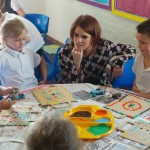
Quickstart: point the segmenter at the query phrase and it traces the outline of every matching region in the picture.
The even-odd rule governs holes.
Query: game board
[[[96,105],[81,105],[77,107],[75,107],[73,108],[65,112],[64,111],[64,116],[68,118],[75,124],[78,132],[78,136],[83,139],[97,139],[107,135],[113,131],[114,129],[114,118],[112,114],[107,110],[99,107]]]
[[[112,103],[106,104],[108,105],[104,108],[108,108],[116,111],[121,114],[126,115],[132,118],[134,118],[141,114],[142,113],[148,110],[149,108],[150,110],[150,102],[145,100],[146,99],[137,96],[131,95],[127,95],[127,96],[123,98],[120,100],[113,101]]]
[[[61,107],[57,106],[56,105],[64,103],[68,103],[69,104],[68,106],[72,105],[71,104],[71,101],[77,101],[72,95],[65,87],[60,85],[61,86],[52,86],[37,88],[33,89],[32,91],[35,96],[40,104],[43,105],[50,105],[55,108]]]

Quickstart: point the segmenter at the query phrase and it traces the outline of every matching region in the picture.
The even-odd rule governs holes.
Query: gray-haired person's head
[[[79,150],[81,147],[81,142],[78,138],[76,129],[75,125],[66,118],[57,113],[53,113],[52,115],[48,116],[41,117],[40,119],[31,125],[30,125],[26,136],[26,140],[25,145],[27,150]]]

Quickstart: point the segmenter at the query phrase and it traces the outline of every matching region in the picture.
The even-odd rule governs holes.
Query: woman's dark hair
[[[74,22],[72,25],[70,32],[70,36],[72,40],[74,36],[75,29],[78,27],[82,28],[86,33],[90,34],[93,38],[93,45],[96,46],[97,46],[98,43],[101,38],[101,28],[99,23],[96,18],[93,17],[89,15],[80,15]]]

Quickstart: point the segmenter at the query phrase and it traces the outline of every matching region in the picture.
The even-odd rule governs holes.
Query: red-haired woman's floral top
[[[111,86],[107,73],[105,71],[106,65],[109,64],[112,66],[121,67],[123,67],[125,62],[129,59],[135,57],[136,50],[133,46],[129,45],[119,44],[115,44],[110,41],[103,39],[104,40],[100,41],[98,47],[97,45],[96,53],[91,55],[87,57],[83,57],[81,64],[81,68],[80,75],[78,75],[74,64],[73,58],[69,44],[67,44],[60,50],[59,55],[59,59],[61,71],[61,79],[60,83],[89,83],[106,86]],[[113,56],[117,56],[113,61],[109,61]]]

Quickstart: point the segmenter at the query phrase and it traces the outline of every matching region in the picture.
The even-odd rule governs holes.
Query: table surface
[[[65,103],[66,104],[61,104],[59,105],[60,109],[52,109],[54,108],[50,106],[44,107],[40,107],[38,102],[37,100],[31,91],[31,89],[24,91],[22,91],[25,95],[26,98],[23,100],[18,100],[16,104],[10,110],[6,111],[1,111],[0,114],[1,118],[3,113],[4,114],[9,117],[7,118],[8,117],[3,118],[0,122],[0,149],[7,150],[13,149],[16,150],[22,149],[24,142],[24,138],[28,125],[42,115],[46,115],[54,111],[58,111],[61,113],[74,107],[76,107],[80,105],[96,105],[102,108],[106,106],[106,103],[101,102],[96,100],[98,97],[91,99],[87,93],[90,93],[93,89],[97,89],[99,86],[83,83],[85,84],[65,84],[61,85],[62,86],[64,86],[67,90],[73,94],[77,100],[77,102],[71,102],[71,106],[69,106]],[[124,125],[128,122],[134,123],[135,122],[141,121],[149,124],[149,127],[150,125],[150,110],[145,112],[138,117],[134,119],[118,113],[114,111],[110,110],[109,111],[113,114],[115,121],[115,127],[116,129],[110,134],[102,138],[95,140],[92,142],[88,142],[86,145],[87,148],[93,150],[109,150],[109,148],[113,150],[135,150],[142,149],[140,150],[148,149],[148,146],[143,145],[133,141],[127,139],[122,137],[122,131],[120,130],[115,130],[118,129],[123,128]],[[105,91],[112,94],[113,93],[119,92],[125,95],[127,95],[131,93],[128,91],[123,91],[118,89],[106,88],[105,87]],[[22,122],[23,123],[18,125],[18,120],[15,120],[15,124],[10,117],[14,117],[14,114],[15,115],[23,120]],[[52,86],[50,85],[45,85],[37,87],[41,87],[43,88],[47,86]],[[29,113],[30,111],[30,117],[27,117],[26,114]],[[149,115],[149,118],[144,117],[147,116]],[[9,113],[13,113],[13,115],[9,114]],[[57,84],[57,85],[54,86],[61,86]],[[31,110],[32,107],[32,112]],[[150,127],[149,128],[150,131]]]

